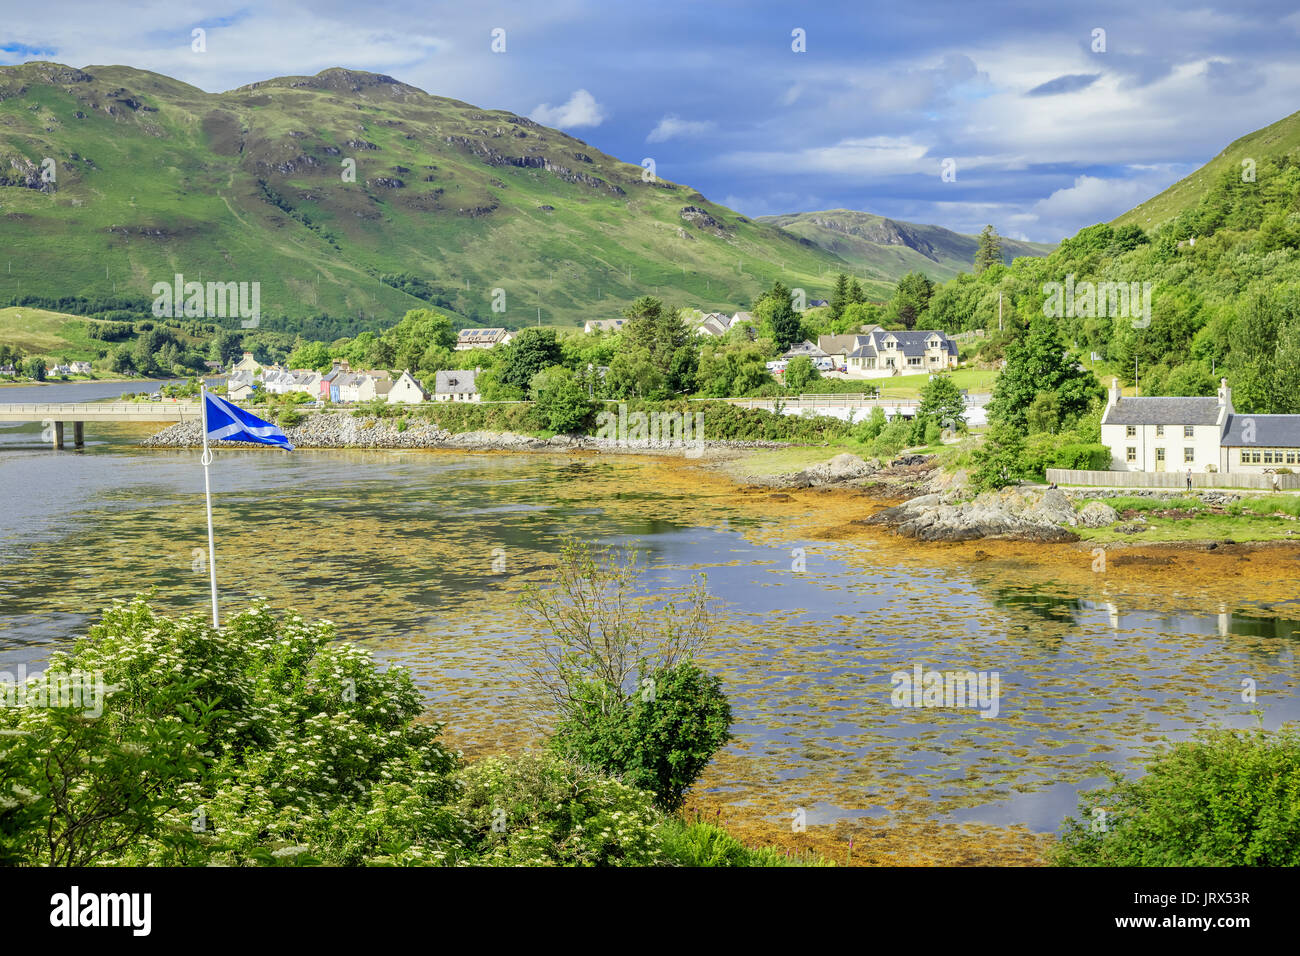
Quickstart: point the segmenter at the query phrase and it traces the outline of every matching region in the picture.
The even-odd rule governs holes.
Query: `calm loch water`
[[[1053,831],[1108,764],[1133,769],[1146,748],[1210,724],[1271,727],[1300,718],[1296,578],[1276,581],[1267,594],[1250,594],[1231,582],[1055,575],[1049,567],[996,559],[970,562],[893,539],[821,534],[847,520],[846,505],[778,504],[650,459],[424,452],[219,452],[212,472],[223,610],[233,612],[257,597],[335,622],[341,634],[410,669],[454,743],[476,753],[536,744],[538,703],[520,674],[516,650],[534,637],[513,604],[522,585],[539,577],[566,535],[640,547],[651,587],[677,587],[703,572],[716,603],[707,665],[722,675],[733,704],[735,739],[702,783],[714,799],[779,819],[804,806],[809,824],[910,814]],[[40,664],[51,648],[82,632],[105,604],[151,587],[156,604],[190,612],[206,609],[206,574],[194,570],[194,552],[207,544],[198,454],[135,449],[146,428],[91,425],[85,451],[54,453],[39,444],[39,426],[0,426],[0,669]],[[972,708],[893,707],[891,674],[920,664],[927,670],[998,672],[998,716],[988,719]],[[86,400],[140,387],[116,384],[40,388],[40,401]],[[29,389],[0,389],[0,401],[30,401]],[[1258,703],[1241,701],[1244,679],[1256,682]]]

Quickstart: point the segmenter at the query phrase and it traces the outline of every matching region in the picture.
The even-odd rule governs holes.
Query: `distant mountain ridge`
[[[939,226],[914,224],[864,212],[843,209],[759,217],[759,221],[776,226],[841,258],[856,268],[883,281],[894,281],[908,271],[920,271],[936,282],[948,279],[962,271],[971,272],[978,239]],[[1033,243],[1002,237],[1004,261],[1009,262],[1017,256],[1046,256],[1055,247],[1051,244]]]
[[[69,67],[55,62],[0,67],[0,241],[13,256],[0,274],[0,295],[150,297],[153,285],[183,273],[187,280],[260,282],[264,328],[298,328],[310,317],[328,314],[339,334],[392,325],[407,309],[434,304],[468,326],[570,325],[615,316],[640,294],[657,294],[671,303],[729,310],[750,302],[776,279],[823,298],[846,263],[815,245],[711,202],[689,187],[658,177],[526,117],[435,96],[388,76],[340,68],[261,81],[214,94],[166,76],[123,66]],[[863,275],[873,295],[887,296],[888,286]]]

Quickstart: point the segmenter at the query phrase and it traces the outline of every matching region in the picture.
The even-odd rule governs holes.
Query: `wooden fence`
[[[1185,489],[1187,485],[1187,472],[1160,472],[1072,470],[1068,469],[1046,469],[1046,480],[1059,484],[1130,488],[1152,488]],[[1294,474],[1213,473],[1193,472],[1191,476],[1193,489],[1214,488],[1272,490],[1276,479],[1278,490],[1300,490],[1300,475]]]

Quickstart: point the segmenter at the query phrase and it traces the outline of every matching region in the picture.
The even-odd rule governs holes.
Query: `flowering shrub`
[[[461,776],[464,790],[454,810],[470,823],[472,834],[461,862],[485,865],[641,866],[658,864],[661,854],[658,825],[662,819],[652,806],[652,795],[571,764],[550,753],[509,758],[488,758],[466,767]]]
[[[143,599],[116,605],[70,651],[53,654],[49,671],[101,672],[112,687],[100,718],[58,707],[0,709],[2,728],[20,732],[1,737],[0,794],[5,794],[0,829],[6,858],[32,864],[132,864],[247,863],[285,847],[300,847],[325,863],[358,863],[381,853],[380,839],[432,845],[461,833],[463,827],[444,807],[453,792],[458,756],[438,743],[440,726],[410,723],[421,710],[420,695],[403,670],[378,671],[367,651],[336,640],[330,623],[308,624],[295,614],[278,620],[263,606],[232,617],[219,632],[196,616],[173,620],[157,615]]]
[[[142,599],[116,604],[70,650],[53,653],[47,673],[101,676],[108,692],[93,710],[68,706],[0,706],[0,837],[0,863],[12,865],[663,865],[663,836],[675,825],[656,809],[656,796],[633,783],[679,795],[726,736],[730,715],[716,679],[687,664],[656,671],[657,703],[629,701],[604,732],[619,733],[622,781],[603,776],[598,762],[573,763],[556,753],[487,759],[467,766],[439,741],[441,725],[417,722],[422,698],[404,670],[379,670],[367,651],[336,639],[330,622],[308,623],[294,613],[277,618],[263,605],[231,617],[219,632],[198,615],[172,619],[161,615]],[[738,858],[729,844],[727,857],[760,864],[763,851]]]

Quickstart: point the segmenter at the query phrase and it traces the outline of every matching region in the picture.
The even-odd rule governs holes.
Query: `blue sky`
[[[334,65],[385,73],[435,94],[533,116],[634,164],[653,157],[658,173],[749,215],[848,207],[973,233],[990,221],[1005,235],[1051,242],[1124,211],[1201,165],[1234,139],[1300,109],[1300,9],[1281,3],[1042,3],[783,3],[694,0],[467,3],[318,0],[308,3],[148,0],[129,4],[52,1],[7,10],[0,36],[0,64],[47,58],[78,67],[114,62],[154,70],[214,92],[277,75],[313,73]],[[193,28],[206,29],[206,53],[190,49]],[[492,31],[505,30],[505,53],[492,52]],[[943,180],[943,160],[955,162],[955,180]],[[796,53],[794,31],[802,31],[805,50]]]

